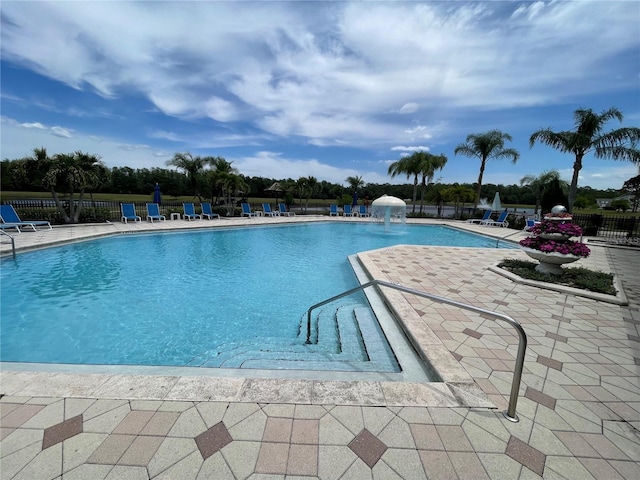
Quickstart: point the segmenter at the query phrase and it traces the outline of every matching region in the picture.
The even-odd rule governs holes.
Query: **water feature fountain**
[[[400,223],[404,224],[406,220],[406,203],[397,197],[389,196],[385,194],[372,202],[371,207],[371,216],[372,220],[378,223],[384,224],[385,231],[389,231],[390,223]]]

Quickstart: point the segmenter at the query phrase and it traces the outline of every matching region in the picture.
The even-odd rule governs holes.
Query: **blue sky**
[[[572,128],[575,108],[591,108],[598,112],[615,105],[624,115],[624,123],[611,122],[607,127],[640,126],[640,1],[623,1],[345,2],[277,2],[65,1],[41,2],[1,1],[1,155],[4,160],[29,156],[35,147],[46,147],[50,154],[80,150],[99,155],[107,166],[160,167],[177,152],[226,157],[243,175],[298,179],[302,175],[344,184],[347,176],[359,175],[368,183],[405,183],[405,178],[391,179],[386,172],[390,163],[419,148],[448,156],[448,164],[438,175],[444,183],[477,181],[479,160],[453,156],[453,150],[470,134],[499,129],[510,134],[522,156],[515,166],[507,160],[490,160],[482,183],[514,184],[524,176],[556,168],[568,182],[571,177],[573,159],[539,143],[530,149],[527,141],[534,130],[549,127],[557,131]],[[625,180],[639,173],[637,165],[586,158],[579,185],[597,188],[620,188]]]

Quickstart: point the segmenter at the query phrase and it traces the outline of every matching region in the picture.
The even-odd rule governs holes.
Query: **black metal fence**
[[[610,215],[596,214],[573,214],[573,223],[578,225],[582,228],[584,236],[591,236],[600,237],[606,240],[621,240],[635,238],[640,238],[640,216],[634,216]]]
[[[2,203],[13,205],[19,216],[24,220],[46,220],[53,224],[63,224],[64,220],[59,210],[52,199],[36,200],[10,200]],[[102,223],[107,221],[116,222],[121,220],[121,202],[113,201],[93,201],[84,199],[79,220],[80,223]],[[163,201],[159,206],[160,214],[170,219],[172,213],[183,214],[183,201]],[[240,202],[236,202],[229,208],[225,205],[212,206],[212,211],[222,216],[241,216]],[[151,202],[125,202],[134,204],[136,213],[145,220],[147,211],[146,204]],[[315,207],[309,204],[309,213],[328,213],[328,207]],[[195,213],[201,213],[200,202],[194,201]],[[262,203],[250,203],[252,208],[262,210]],[[68,213],[69,201],[62,201],[63,205]],[[297,208],[290,209],[297,213],[303,213]]]

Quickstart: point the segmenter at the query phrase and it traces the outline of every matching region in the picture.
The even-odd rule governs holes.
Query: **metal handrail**
[[[15,241],[13,236],[4,231],[5,230],[0,229],[0,233],[9,237],[11,241],[12,248],[12,252],[14,259],[16,255],[15,248]]]
[[[517,354],[508,407],[508,409],[502,413],[509,421],[515,422],[519,421],[516,411],[518,396],[523,370],[527,338],[523,328],[519,322],[506,315],[470,305],[461,303],[441,296],[430,294],[394,283],[381,280],[372,280],[314,305],[309,308],[307,312],[307,338],[305,344],[311,344],[311,314],[312,310],[359,291],[361,291],[371,286],[375,286],[386,287],[432,300],[436,302],[455,306],[463,309],[490,316],[496,319],[505,321],[515,328],[519,337],[518,353]]]

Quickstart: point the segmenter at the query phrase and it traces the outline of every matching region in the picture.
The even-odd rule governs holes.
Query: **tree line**
[[[456,214],[470,201],[475,207],[482,198],[491,198],[499,191],[503,203],[520,204],[535,204],[537,213],[542,197],[552,189],[561,192],[562,186],[557,171],[522,177],[520,186],[482,185],[487,160],[505,158],[515,163],[521,155],[516,150],[505,146],[505,142],[512,140],[511,136],[496,129],[485,133],[471,134],[455,148],[454,154],[480,159],[479,179],[474,185],[457,183],[446,185],[432,182],[435,174],[447,164],[447,156],[418,151],[391,164],[387,172],[392,176],[405,175],[414,185],[368,184],[359,176],[347,177],[348,187],[310,177],[276,179],[244,176],[223,157],[195,156],[188,152],[178,153],[166,163],[180,171],[160,168],[134,169],[127,167],[107,168],[97,155],[81,152],[48,154],[44,148],[35,148],[31,157],[2,161],[1,186],[3,191],[31,191],[43,189],[50,192],[66,223],[78,223],[85,193],[105,192],[119,194],[150,194],[158,183],[164,194],[175,197],[191,195],[231,209],[236,197],[261,197],[280,194],[289,205],[296,199],[302,204],[312,198],[334,199],[339,203],[349,203],[349,196],[355,194],[373,199],[385,194],[413,200],[413,213],[416,208],[418,187],[420,191],[419,214],[423,214],[425,200],[435,204],[440,211],[445,202],[454,203]],[[593,204],[597,195],[614,196],[616,191],[594,191],[588,187],[579,192],[577,183],[584,156],[589,153],[598,158],[628,161],[640,164],[640,151],[636,148],[640,138],[640,127],[626,127],[604,132],[604,125],[613,118],[622,121],[622,114],[614,107],[597,114],[588,108],[574,111],[575,130],[555,132],[548,128],[535,131],[530,138],[530,147],[539,142],[574,156],[574,171],[567,198],[569,209]],[[625,189],[638,191],[631,179],[625,183]],[[64,195],[69,202],[61,202],[60,194]]]

